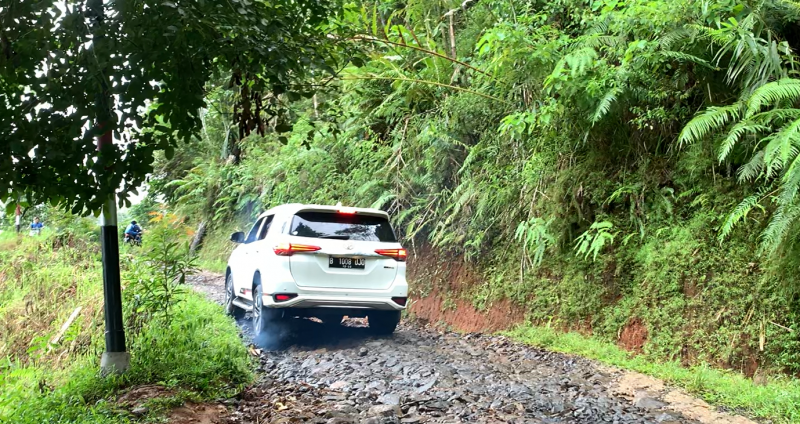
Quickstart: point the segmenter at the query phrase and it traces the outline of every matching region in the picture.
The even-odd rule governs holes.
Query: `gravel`
[[[441,332],[403,322],[393,336],[379,337],[370,332],[364,320],[345,320],[341,326],[332,326],[306,319],[295,319],[272,329],[267,335],[253,341],[246,319],[241,322],[245,339],[254,343],[252,350],[259,358],[259,381],[238,397],[224,401],[231,410],[227,423],[408,423],[449,423],[468,422],[491,423],[697,423],[673,411],[664,410],[666,404],[655,395],[634,400],[618,397],[612,390],[615,373],[584,359],[525,346],[501,336]],[[202,291],[212,286],[204,280]],[[221,278],[217,290],[222,290]]]

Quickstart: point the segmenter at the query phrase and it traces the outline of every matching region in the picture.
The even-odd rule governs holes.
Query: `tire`
[[[368,314],[368,323],[371,330],[377,334],[386,335],[392,334],[395,330],[401,319],[401,311],[376,311]]]
[[[268,308],[263,305],[263,291],[260,283],[256,283],[253,292],[253,304],[252,321],[253,333],[257,336],[263,333],[273,324],[280,320],[283,314],[283,311],[278,309]]]
[[[224,306],[226,314],[238,320],[243,318],[245,315],[245,311],[233,304],[233,300],[236,298],[234,289],[232,273],[228,273],[226,278],[225,291],[225,297]]]

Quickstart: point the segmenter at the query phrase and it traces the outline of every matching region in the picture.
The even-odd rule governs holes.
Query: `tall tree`
[[[336,66],[333,52],[337,47],[331,34],[341,29],[330,22],[341,12],[338,0],[282,0],[266,2],[256,0],[206,1],[116,0],[103,3],[103,12],[94,11],[89,2],[77,0],[3,0],[0,4],[0,118],[0,200],[26,198],[33,203],[48,202],[70,207],[75,211],[98,211],[105,200],[117,190],[123,200],[140,185],[152,169],[153,153],[162,149],[170,157],[178,141],[189,139],[201,129],[200,110],[204,105],[205,85],[216,71],[230,72],[231,84],[241,89],[235,113],[241,134],[264,129],[262,115],[281,113],[276,97],[263,101],[263,93],[284,94],[289,98],[311,97],[311,87],[301,83],[307,75],[333,71]],[[94,138],[109,131],[118,142],[96,149]],[[98,12],[104,15],[102,26],[96,26]]]

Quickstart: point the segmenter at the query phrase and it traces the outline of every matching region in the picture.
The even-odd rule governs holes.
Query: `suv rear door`
[[[258,233],[264,222],[265,218],[260,217],[246,235],[244,242],[237,247],[232,254],[231,259],[231,265],[234,281],[234,287],[238,296],[249,298],[249,292],[253,279],[255,268],[253,265],[254,258],[253,253],[254,248],[253,244],[257,239]]]
[[[315,288],[382,289],[388,288],[393,282],[397,274],[398,263],[394,259],[374,253],[376,249],[399,248],[396,237],[387,218],[383,216],[360,212],[346,213],[328,210],[307,210],[296,213],[290,222],[289,233],[289,242],[320,247],[316,252],[295,254],[290,257],[290,269],[298,287]]]

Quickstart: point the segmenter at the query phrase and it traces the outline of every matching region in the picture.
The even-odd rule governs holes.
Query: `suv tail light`
[[[279,294],[275,294],[273,297],[276,303],[280,302],[284,302],[292,299],[298,296],[296,295],[298,294],[290,294],[283,293]]]
[[[291,256],[295,253],[302,252],[312,252],[321,250],[321,247],[317,246],[301,244],[281,243],[274,247],[274,253],[279,256]]]
[[[375,250],[375,254],[376,253],[383,256],[391,257],[399,262],[405,262],[407,257],[407,253],[406,249],[401,248],[399,249],[381,249]]]
[[[401,306],[406,306],[407,301],[407,297],[392,297],[392,301]]]

